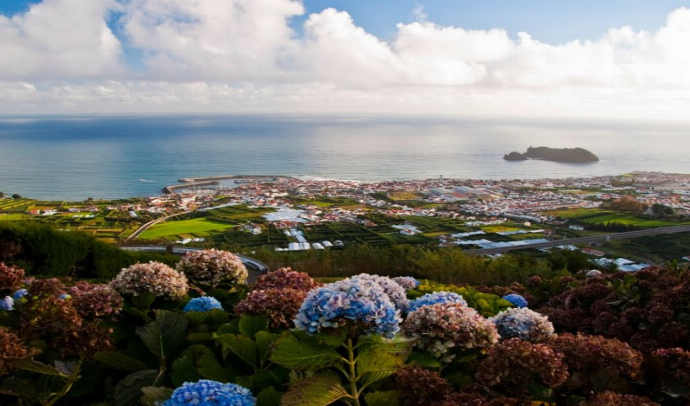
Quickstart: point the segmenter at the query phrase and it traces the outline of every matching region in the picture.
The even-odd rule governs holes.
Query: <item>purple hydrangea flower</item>
[[[9,296],[5,296],[4,299],[0,300],[0,310],[10,311],[14,310],[14,302],[13,298]]]
[[[422,307],[427,306],[433,305],[441,303],[459,303],[467,307],[467,303],[461,295],[453,292],[439,291],[440,292],[435,292],[424,295],[410,302],[408,308],[408,312],[410,313],[415,311]]]
[[[360,279],[366,281],[370,281],[375,283],[382,287],[384,291],[389,297],[397,309],[403,312],[406,310],[409,304],[409,299],[407,298],[405,289],[391,278],[377,275],[363,274],[352,276],[352,279]]]
[[[512,308],[501,312],[490,319],[496,326],[498,332],[502,339],[518,338],[523,340],[537,343],[543,341],[554,334],[554,329],[553,325],[546,316],[526,308]]]
[[[335,328],[347,325],[350,322],[355,322],[362,327],[364,333],[382,334],[386,337],[391,338],[399,331],[400,313],[380,285],[367,278],[352,277],[310,291],[300,308],[295,320],[296,327],[305,331],[310,334],[314,334],[326,328]]]
[[[420,286],[420,282],[416,279],[414,277],[404,276],[402,277],[397,277],[393,278],[393,281],[397,283],[401,286],[406,290],[411,290],[416,288]]]
[[[501,298],[511,303],[517,307],[519,308],[523,308],[528,306],[528,302],[527,301],[523,296],[516,294],[509,294]]]
[[[203,296],[205,297],[194,298],[189,301],[183,309],[183,312],[190,312],[194,311],[199,312],[205,312],[209,311],[213,309],[218,309],[223,310],[222,304],[216,299],[212,297],[208,296]]]
[[[256,399],[248,389],[232,383],[222,383],[210,380],[200,380],[194,383],[186,382],[174,391],[170,399],[164,402],[161,406],[187,406],[191,405],[200,406],[256,406]]]

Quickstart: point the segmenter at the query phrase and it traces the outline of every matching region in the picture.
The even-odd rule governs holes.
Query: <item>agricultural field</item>
[[[392,192],[387,194],[387,197],[392,200],[397,202],[398,201],[407,201],[418,200],[424,197],[425,196],[421,193],[407,192]]]
[[[644,257],[649,257],[658,261],[668,261],[679,260],[684,256],[690,255],[690,233],[679,233],[677,234],[641,237],[632,239],[621,243],[619,249]]]
[[[542,214],[551,216],[558,217],[565,219],[571,219],[606,213],[611,213],[610,211],[602,209],[596,208],[584,208],[580,209],[566,209],[554,210],[542,212]]]
[[[646,218],[629,214],[608,212],[610,213],[604,213],[592,216],[578,218],[578,220],[584,223],[594,224],[598,223],[601,224],[613,222],[640,227],[660,227],[690,224],[689,222],[679,223],[661,220]]]
[[[265,208],[263,207],[251,208],[246,205],[239,205],[237,206],[230,206],[208,211],[209,218],[217,221],[221,221],[225,223],[238,225],[247,223],[248,222],[256,222],[263,223],[265,220],[261,216],[265,214],[276,210],[272,208]]]
[[[172,221],[156,224],[152,226],[139,236],[141,240],[150,239],[170,238],[175,239],[184,234],[192,234],[198,237],[208,236],[210,231],[223,231],[233,226],[223,222],[213,221],[203,217],[191,219]]]

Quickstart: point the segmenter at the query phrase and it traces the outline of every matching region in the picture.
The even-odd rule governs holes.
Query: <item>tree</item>
[[[18,194],[14,194],[10,197],[12,197],[12,199],[21,199],[22,197],[22,196]]]
[[[0,198],[4,198],[4,192],[0,191]]]

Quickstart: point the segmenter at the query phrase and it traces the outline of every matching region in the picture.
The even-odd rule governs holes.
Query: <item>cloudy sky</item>
[[[138,113],[193,113],[404,114],[470,116],[650,118],[668,120],[686,120],[690,109],[690,6],[687,1],[655,0],[142,0],[0,0],[0,115],[33,114]]]

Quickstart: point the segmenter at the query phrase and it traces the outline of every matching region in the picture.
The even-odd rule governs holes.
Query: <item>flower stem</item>
[[[354,406],[360,406],[358,389],[357,388],[357,384],[356,367],[355,369],[356,361],[354,355],[354,350],[352,340],[351,338],[347,339],[348,360],[349,370],[349,374],[348,378],[350,382],[350,393],[354,402]]]
[[[52,398],[44,405],[48,406],[52,406],[64,396],[67,394],[73,385],[80,377],[80,372],[83,359],[84,358],[80,358],[77,362],[74,368],[68,377],[63,388],[58,393],[52,394]]]

